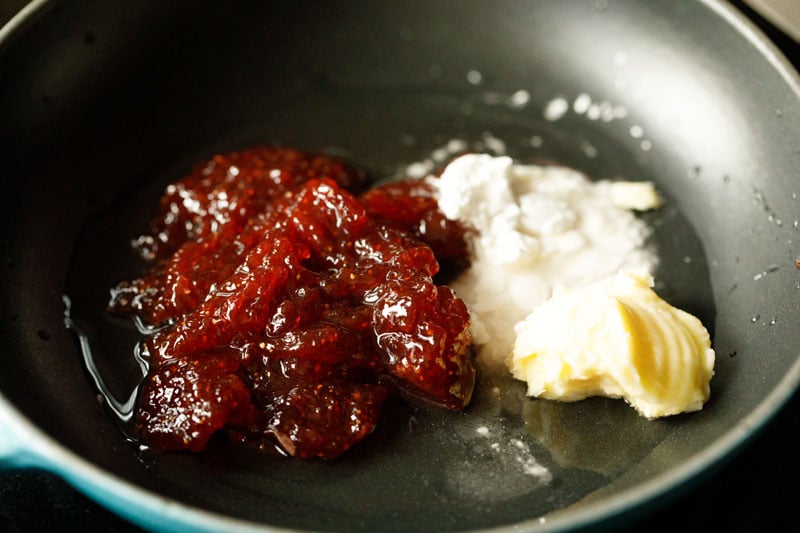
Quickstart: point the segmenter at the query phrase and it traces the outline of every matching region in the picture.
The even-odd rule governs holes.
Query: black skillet
[[[272,526],[320,530],[454,530],[514,527],[525,531],[573,528],[618,519],[682,488],[732,455],[764,425],[794,391],[800,378],[798,318],[798,176],[800,102],[796,75],[765,38],[725,3],[709,1],[551,1],[522,2],[227,2],[38,2],[3,32],[0,47],[0,152],[3,164],[3,348],[0,363],[0,453],[9,467],[39,467],[56,473],[98,501],[140,525],[154,530],[254,530]],[[703,412],[647,423],[620,402],[598,399],[569,405],[526,401],[512,384],[499,405],[481,388],[467,413],[452,415],[398,404],[390,409],[379,431],[345,458],[328,465],[222,448],[200,456],[142,453],[99,398],[73,334],[64,327],[65,303],[94,348],[96,363],[113,395],[123,399],[136,381],[130,332],[101,314],[109,285],[139,269],[126,245],[148,220],[161,187],[203,157],[256,142],[275,142],[343,154],[378,177],[392,176],[455,137],[475,148],[492,150],[501,138],[505,152],[523,161],[554,161],[581,169],[596,178],[653,179],[668,205],[649,219],[661,257],[657,288],[667,300],[698,315],[711,330],[718,358],[711,399]],[[505,462],[477,447],[471,430],[487,422],[522,440],[554,475],[551,484],[525,484]],[[547,114],[552,104],[588,98],[602,108],[625,109],[606,120],[569,107],[564,114]]]

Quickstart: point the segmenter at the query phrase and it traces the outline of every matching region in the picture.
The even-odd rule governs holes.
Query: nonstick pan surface
[[[28,14],[4,31],[0,59],[0,147],[4,169],[3,349],[0,364],[0,420],[6,428],[0,448],[9,466],[38,466],[57,473],[97,500],[146,528],[227,530],[275,527],[322,530],[456,530],[513,527],[524,530],[571,528],[610,520],[673,492],[719,464],[746,443],[793,393],[800,378],[798,318],[798,139],[800,108],[796,75],[762,36],[726,5],[715,2],[504,2],[334,3],[246,2],[33,3]],[[64,327],[65,302],[94,348],[97,365],[114,394],[122,398],[136,382],[130,333],[102,315],[109,286],[140,269],[126,244],[147,222],[163,186],[209,155],[256,142],[275,142],[345,155],[378,178],[391,177],[456,137],[478,149],[499,150],[525,161],[553,161],[578,168],[594,178],[653,179],[668,203],[648,218],[661,259],[657,289],[667,300],[699,316],[711,331],[718,356],[711,400],[702,412],[650,423],[619,402],[595,399],[571,405],[528,401],[512,383],[498,403],[480,387],[472,407],[460,415],[394,405],[376,434],[338,462],[304,462],[228,448],[197,456],[142,453],[99,399],[73,334]],[[550,485],[527,485],[503,459],[482,453],[473,429],[489,421],[508,439],[521,439],[554,475]],[[605,118],[578,111],[575,101],[587,99],[604,109],[623,110]]]

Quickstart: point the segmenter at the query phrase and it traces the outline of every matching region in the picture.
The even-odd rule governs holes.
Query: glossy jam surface
[[[141,437],[148,445],[167,450],[201,451],[219,429],[246,441],[278,446],[285,454],[301,457],[336,458],[370,433],[379,421],[382,404],[397,391],[420,397],[447,409],[460,409],[469,402],[476,375],[470,353],[469,312],[451,290],[432,281],[442,259],[466,262],[465,228],[440,213],[431,187],[420,181],[395,182],[360,194],[364,175],[335,158],[273,147],[257,147],[212,158],[166,189],[149,233],[133,241],[142,256],[154,261],[150,271],[113,289],[109,310],[118,315],[136,315],[156,329],[143,343],[150,367],[140,393],[137,416]]]

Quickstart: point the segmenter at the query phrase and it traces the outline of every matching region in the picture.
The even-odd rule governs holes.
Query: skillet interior
[[[2,50],[0,91],[3,160],[8,162],[2,211],[9,231],[3,277],[5,349],[0,374],[0,391],[28,418],[76,454],[134,484],[194,506],[262,523],[319,529],[405,529],[423,522],[433,530],[487,527],[532,519],[591,496],[568,516],[552,515],[551,522],[591,517],[593,498],[614,502],[649,498],[721,457],[736,441],[720,442],[732,428],[759,424],[767,414],[750,415],[784,379],[797,380],[797,332],[796,279],[797,147],[793,137],[800,114],[795,87],[712,8],[694,3],[554,2],[422,3],[406,6],[351,3],[345,5],[242,2],[205,12],[177,2],[168,8],[151,2],[111,9],[104,3],[48,4]],[[208,154],[260,140],[343,153],[378,176],[392,175],[456,136],[478,144],[488,132],[506,142],[508,153],[521,159],[557,161],[583,170],[595,178],[654,179],[669,205],[652,219],[662,260],[659,289],[668,300],[699,315],[712,330],[718,357],[711,402],[702,413],[648,424],[618,402],[596,400],[568,406],[521,403],[512,393],[500,407],[481,395],[466,416],[424,412],[397,405],[377,435],[341,462],[330,465],[257,456],[139,456],[95,397],[73,339],[63,327],[61,294],[68,293],[89,334],[101,339],[111,326],[94,317],[110,284],[136,267],[124,245],[146,222],[162,185]],[[522,435],[536,445],[536,457],[554,471],[558,483],[528,491],[498,479],[491,491],[476,485],[480,477],[460,475],[484,460],[466,435],[480,417],[500,411],[507,435]],[[571,103],[582,94],[626,108],[627,115],[605,123],[571,111],[555,122],[542,116],[547,103],[562,97]],[[99,353],[109,380],[124,390],[131,368],[126,338],[111,336]],[[542,420],[568,433],[535,433]],[[520,89],[530,95],[526,106],[512,105]],[[587,443],[606,445],[587,461]],[[642,492],[634,498],[624,489],[635,486]]]

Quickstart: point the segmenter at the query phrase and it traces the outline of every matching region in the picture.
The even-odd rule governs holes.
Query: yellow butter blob
[[[709,397],[715,357],[708,332],[698,318],[665,302],[652,290],[653,278],[647,271],[628,270],[582,288],[556,287],[552,296],[516,326],[516,341],[508,365],[514,377],[527,382],[529,396],[565,401],[574,401],[598,395],[624,399],[644,417],[653,418],[700,410]]]

